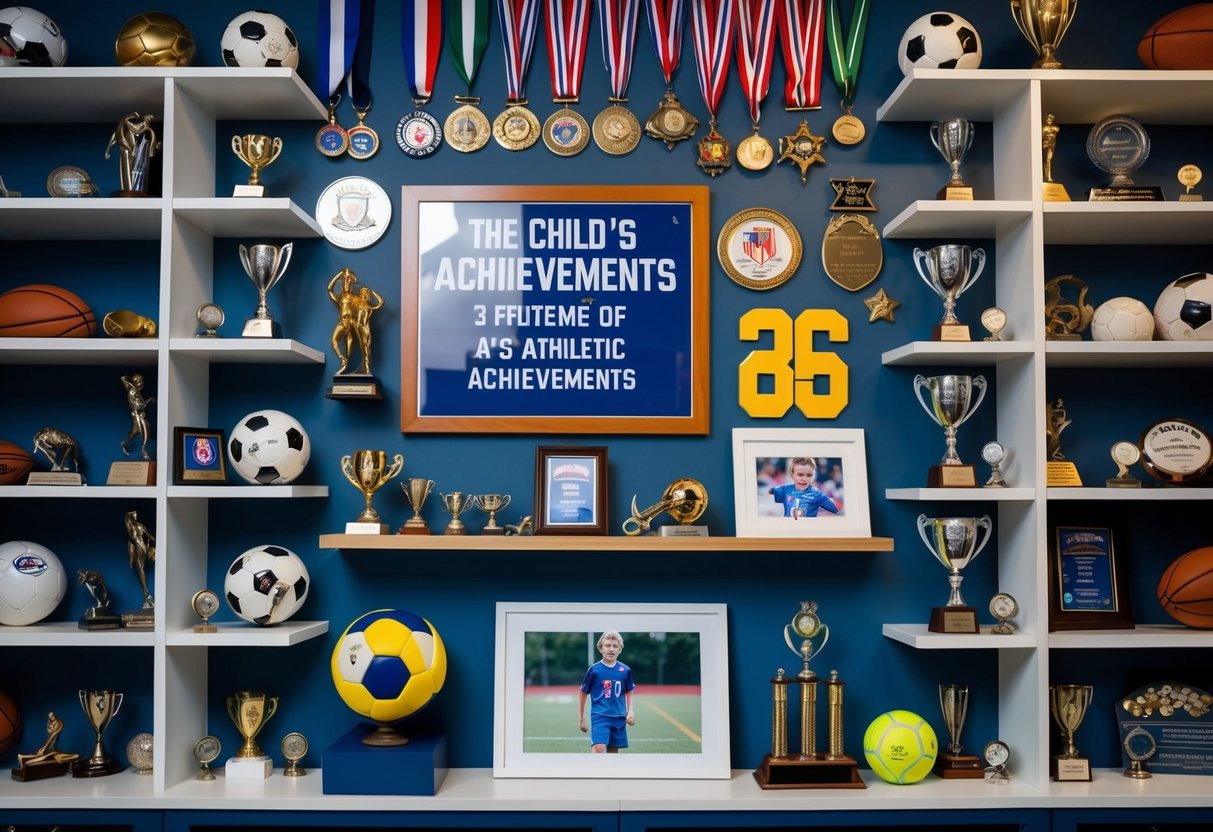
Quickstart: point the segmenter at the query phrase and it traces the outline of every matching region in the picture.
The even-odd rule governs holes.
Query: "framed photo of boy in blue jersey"
[[[726,779],[730,777],[726,606],[720,604],[555,603],[498,602],[496,610],[494,777]]]
[[[536,450],[536,488],[534,533],[552,535],[608,535],[607,516],[607,449],[603,446],[539,446]]]
[[[732,430],[736,535],[740,537],[870,538],[871,534],[864,436],[863,429],[759,429],[739,428]]]

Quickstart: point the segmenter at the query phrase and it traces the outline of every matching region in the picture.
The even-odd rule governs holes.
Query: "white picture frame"
[[[496,627],[493,777],[691,779],[726,779],[730,777],[727,616],[725,604],[548,603],[497,602]],[[629,642],[641,663],[633,667],[635,724],[626,727],[628,746],[617,753],[591,753],[591,735],[579,731],[577,707],[580,685],[590,661],[600,658],[594,647],[604,631],[618,631],[625,641],[618,661],[627,664]],[[681,658],[681,676],[655,680],[638,647],[651,638]],[[564,675],[557,678],[549,667],[541,677],[536,656],[551,642],[558,642],[566,652]],[[586,701],[583,710],[588,723],[593,703]],[[569,651],[574,649],[582,661],[573,664]],[[688,658],[688,649],[697,649],[698,656]]]
[[[732,432],[736,537],[871,538],[871,525],[863,429],[787,429],[735,428]],[[790,492],[783,498],[774,490],[794,485],[790,462],[798,457],[817,461],[812,483],[838,512],[831,512],[819,497],[795,496],[811,494],[809,490]]]

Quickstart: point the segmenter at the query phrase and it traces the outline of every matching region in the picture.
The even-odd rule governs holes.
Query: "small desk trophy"
[[[17,755],[18,767],[12,770],[12,778],[20,782],[28,782],[65,775],[79,759],[78,753],[60,751],[58,746],[59,740],[64,724],[54,712],[49,712],[47,724],[47,737],[43,744],[33,752]]]
[[[150,196],[150,175],[151,161],[160,145],[152,125],[160,116],[130,112],[120,120],[110,139],[104,155],[104,159],[109,159],[111,150],[117,147],[119,151],[120,173],[120,189],[111,193],[111,197],[137,198]]]
[[[643,510],[638,510],[634,495],[631,506],[631,516],[621,524],[626,535],[634,536],[649,532],[651,519],[664,512],[668,512],[679,523],[675,526],[659,526],[659,537],[708,537],[708,527],[704,525],[692,525],[705,512],[708,502],[708,495],[703,484],[693,478],[681,478],[668,485],[659,502]]]
[[[1181,167],[1177,173],[1177,178],[1180,183],[1185,186],[1185,192],[1179,195],[1178,202],[1196,202],[1203,201],[1203,196],[1197,192],[1193,192],[1193,188],[1201,181],[1203,174],[1200,168],[1192,164],[1188,164]]]
[[[944,244],[925,250],[914,248],[913,255],[916,269],[923,280],[944,302],[944,316],[933,328],[932,341],[971,341],[969,326],[960,322],[955,313],[956,301],[982,274],[986,260],[984,249],[955,244]]]
[[[1141,488],[1141,481],[1129,473],[1129,466],[1138,463],[1141,458],[1141,451],[1135,443],[1128,441],[1122,440],[1114,443],[1111,449],[1111,456],[1118,469],[1116,475],[1107,479],[1104,484],[1109,488]]]
[[[411,477],[401,484],[404,494],[413,510],[413,516],[406,521],[398,530],[398,534],[419,534],[426,535],[430,534],[429,526],[421,514],[423,505],[435,485],[434,481],[426,478],[416,477]]]
[[[1049,202],[1070,202],[1070,197],[1063,183],[1055,182],[1052,175],[1052,166],[1060,127],[1055,122],[1055,115],[1049,113],[1042,128],[1043,171],[1044,179],[1042,186],[1042,201]]]
[[[27,485],[62,485],[81,486],[85,484],[85,479],[80,472],[79,447],[75,439],[64,431],[54,427],[47,426],[38,431],[33,438],[34,455],[41,451],[53,465],[49,472],[33,471],[28,476]],[[73,470],[68,470],[69,462]]]
[[[270,316],[267,301],[268,293],[284,275],[289,265],[293,252],[293,242],[280,246],[267,243],[259,243],[251,246],[239,245],[240,260],[246,273],[257,289],[259,298],[254,317],[246,320],[241,337],[277,338],[282,336],[281,325]]]
[[[121,619],[123,627],[130,630],[147,631],[154,629],[155,613],[153,598],[148,588],[147,571],[150,564],[154,563],[156,555],[156,541],[145,525],[139,521],[137,511],[127,511],[124,522],[128,538],[128,552],[130,564],[138,576],[143,595],[143,603],[140,609],[122,613]]]
[[[265,754],[255,740],[257,735],[277,711],[279,698],[264,693],[245,690],[237,692],[227,697],[226,704],[229,715],[243,741],[241,747],[226,763],[225,774],[228,779],[245,779],[262,780],[268,778],[272,772],[273,766],[271,758]]]
[[[976,470],[974,465],[963,463],[956,451],[958,428],[975,413],[983,401],[987,386],[986,377],[950,374],[935,377],[916,376],[914,380],[916,396],[923,408],[936,424],[944,428],[946,451],[939,464],[928,469],[928,487],[976,487]],[[930,406],[922,395],[922,389],[929,393]],[[977,390],[977,398],[973,397],[973,390]]]
[[[802,659],[802,669],[793,680],[786,678],[781,667],[772,681],[772,750],[753,773],[762,789],[812,789],[835,788],[860,789],[867,787],[858,774],[856,761],[843,752],[843,683],[834,669],[826,682],[828,703],[828,751],[821,753],[816,751],[816,730],[817,674],[809,668],[809,660],[819,653],[828,640],[828,628],[817,615],[817,602],[802,600],[800,610],[784,629],[785,644]],[[787,735],[788,689],[793,683],[800,686],[800,754],[789,753]],[[792,642],[792,631],[802,640],[798,649]]]
[[[1089,189],[1088,201],[1161,201],[1165,199],[1161,187],[1137,185],[1130,175],[1144,164],[1149,157],[1151,146],[1150,139],[1142,124],[1126,115],[1112,115],[1101,120],[1092,127],[1087,140],[1087,153],[1091,162],[1097,167],[1114,177],[1106,186]]]
[[[1047,459],[1046,464],[1047,486],[1052,487],[1082,487],[1082,481],[1074,463],[1066,459],[1060,448],[1060,435],[1071,423],[1063,404],[1063,400],[1059,398],[1054,402],[1046,404]]]
[[[349,482],[363,494],[365,503],[363,511],[356,519],[346,524],[346,534],[361,534],[384,535],[392,532],[372,505],[372,499],[376,491],[396,476],[403,469],[404,459],[402,454],[395,454],[389,467],[387,452],[379,450],[358,450],[352,455],[343,455],[340,465],[343,474]]]
[[[967,633],[974,634],[979,632],[975,609],[965,604],[960,589],[963,579],[960,571],[975,560],[989,540],[992,532],[992,521],[988,515],[980,518],[964,517],[930,518],[919,514],[917,525],[920,536],[928,549],[949,572],[950,596],[945,606],[932,608],[928,631],[939,633]],[[985,529],[985,534],[978,543],[978,529]]]
[[[123,771],[125,767],[107,752],[103,744],[103,733],[122,706],[125,694],[111,690],[88,691],[78,690],[78,697],[82,708],[95,733],[95,742],[93,752],[87,760],[77,760],[72,767],[72,775],[76,778],[88,778],[112,775]]]
[[[78,583],[86,587],[93,599],[95,605],[85,610],[78,623],[79,629],[90,631],[108,629],[119,629],[122,625],[121,618],[112,612],[109,590],[101,573],[91,570],[77,569]]]
[[[146,486],[155,484],[156,468],[148,450],[152,432],[147,409],[156,403],[155,396],[143,396],[144,378],[140,373],[120,376],[125,393],[131,419],[131,426],[126,436],[120,444],[124,456],[129,456],[132,451],[127,445],[136,438],[140,441],[140,459],[115,461],[111,463],[106,485],[125,485]]]
[[[261,134],[247,134],[232,137],[232,150],[238,158],[251,168],[251,172],[247,184],[234,186],[233,197],[262,197],[266,193],[260,179],[260,171],[277,159],[281,152],[283,144],[282,139]]]
[[[939,701],[949,739],[947,750],[939,752],[934,768],[935,773],[945,779],[981,779],[984,775],[982,763],[978,757],[964,754],[960,739],[967,713],[969,697],[968,686],[956,684],[939,684]]]
[[[380,400],[382,396],[380,380],[371,372],[371,315],[384,306],[384,299],[380,294],[366,286],[355,289],[358,278],[349,268],[344,268],[330,280],[327,289],[330,298],[337,308],[339,319],[332,333],[331,345],[340,362],[340,367],[334,375],[328,398],[354,400]],[[361,355],[361,364],[355,373],[350,371],[355,343]],[[333,289],[339,281],[342,292],[338,293]]]
[[[974,130],[972,122],[962,118],[953,118],[938,122],[933,122],[930,126],[930,136],[933,144],[951,168],[951,177],[948,182],[937,194],[937,198],[950,201],[972,201],[974,197],[972,187],[965,183],[960,173],[960,164],[963,157],[972,145]]]
[[[1051,759],[1051,776],[1054,781],[1091,781],[1090,761],[1080,756],[1074,742],[1075,732],[1082,722],[1093,697],[1093,685],[1058,684],[1049,687],[1051,714],[1062,732],[1065,746],[1062,752]]]

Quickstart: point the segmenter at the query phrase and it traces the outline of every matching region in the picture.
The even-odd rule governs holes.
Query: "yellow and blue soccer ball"
[[[382,724],[391,723],[409,716],[421,709],[441,690],[446,677],[447,661],[444,645],[436,629],[424,618],[406,611],[385,609],[366,613],[349,625],[341,636],[332,655],[331,666],[333,682],[340,697],[356,713]]]
[[[896,784],[910,784],[920,781],[932,770],[938,751],[936,734],[929,724],[919,715],[906,710],[894,710],[881,714],[872,721],[865,732],[863,745],[865,757],[872,770],[885,781]]]

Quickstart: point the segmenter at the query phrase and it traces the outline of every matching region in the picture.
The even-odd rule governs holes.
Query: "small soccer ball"
[[[64,597],[67,587],[66,573],[59,559],[51,550],[37,543],[18,540],[0,544],[0,625],[23,626],[37,623],[52,613]]]
[[[386,609],[366,613],[349,625],[339,639],[331,659],[332,678],[339,696],[356,713],[382,724],[388,724],[409,716],[423,708],[443,686],[447,669],[447,659],[441,636],[427,620],[410,612]]]
[[[931,727],[921,716],[906,710],[894,710],[882,714],[872,721],[865,732],[863,744],[865,757],[872,770],[885,781],[895,784],[910,784],[920,781],[932,770],[938,751],[936,735]]]
[[[941,69],[975,69],[980,67],[982,55],[981,42],[976,30],[966,19],[952,12],[937,11],[922,16],[913,22],[902,35],[898,53],[898,61],[903,74],[909,75],[912,68]]]
[[[272,485],[291,483],[302,473],[310,457],[310,441],[301,424],[290,415],[278,410],[267,409],[253,412],[241,419],[232,431],[228,444],[229,459],[237,473],[249,483]]]
[[[233,612],[242,619],[261,626],[269,626],[286,620],[296,613],[306,600],[310,587],[310,578],[303,560],[288,548],[274,545],[260,545],[248,550],[234,560],[227,571],[224,582],[224,595]]]
[[[68,54],[68,45],[58,25],[46,15],[30,7],[18,6],[0,9],[0,66],[31,66],[48,67],[65,65]]]
[[[1178,341],[1191,340],[1210,341],[1213,337],[1213,274],[1197,272],[1182,276],[1168,285],[1158,297],[1153,311],[1157,332],[1161,340],[1171,340]]]
[[[1091,324],[1092,338],[1097,341],[1148,341],[1152,339],[1155,327],[1154,317],[1147,306],[1140,301],[1129,297],[1115,297],[1105,302],[1096,308]]]
[[[122,26],[116,40],[115,49],[118,64],[125,66],[162,67],[185,67],[191,64],[195,56],[196,48],[193,35],[183,23],[171,15],[159,12],[148,12],[133,16]]]
[[[222,35],[220,44],[223,61],[227,66],[240,67],[280,67],[297,68],[299,61],[299,51],[297,38],[287,23],[276,15],[263,11],[246,11],[235,18],[229,23]]]

